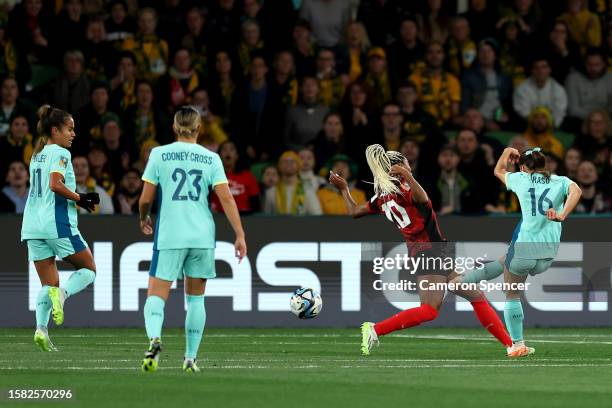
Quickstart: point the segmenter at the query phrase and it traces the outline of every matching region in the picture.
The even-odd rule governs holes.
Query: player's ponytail
[[[541,174],[547,179],[549,179],[551,175],[550,171],[546,167],[546,158],[539,147],[537,147],[526,151],[524,151],[519,160],[519,166],[525,166],[532,174],[536,173]]]
[[[181,107],[175,114],[174,117],[173,129],[178,137],[189,138],[193,138],[198,136],[201,123],[201,117],[197,110],[190,106]]]
[[[37,114],[38,118],[37,129],[38,137],[33,152],[33,156],[39,153],[47,143],[52,134],[52,129],[55,128],[60,129],[71,116],[68,112],[60,109],[54,108],[47,104],[46,104],[39,107]]]
[[[399,179],[389,174],[389,172],[393,164],[395,164],[382,146],[378,144],[367,146],[365,153],[367,162],[373,175],[374,183],[374,190],[377,195],[400,193],[399,183],[398,185]],[[400,154],[396,152],[388,152],[392,153]]]

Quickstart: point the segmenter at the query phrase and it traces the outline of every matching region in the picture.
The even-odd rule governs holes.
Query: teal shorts
[[[508,270],[515,275],[521,276],[529,274],[533,276],[544,272],[549,269],[554,259],[553,258],[535,259],[528,259],[512,258],[508,265]]]
[[[154,250],[149,275],[166,281],[172,281],[186,277],[194,278],[211,279],[216,277],[215,266],[215,248],[192,248],[190,249],[176,249]]]
[[[80,234],[64,238],[50,239],[33,239],[27,240],[28,252],[28,257],[29,261],[39,261],[45,259],[58,257],[62,259],[77,253],[87,248],[87,245]]]

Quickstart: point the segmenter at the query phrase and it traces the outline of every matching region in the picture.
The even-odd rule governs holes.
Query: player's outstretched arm
[[[139,202],[140,227],[142,232],[146,235],[151,235],[153,232],[153,225],[150,216],[150,211],[156,196],[156,186],[150,183],[145,181],[143,184],[143,190],[140,197]]]
[[[82,208],[91,213],[95,209],[95,205],[100,203],[100,201],[98,193],[91,193],[79,194],[69,189],[64,182],[64,177],[61,173],[55,172],[50,172],[50,178],[49,187],[51,191],[69,200],[74,201]]]
[[[409,185],[412,192],[412,200],[416,203],[427,203],[429,200],[427,193],[414,177],[411,170],[410,166],[406,163],[402,164],[397,164],[391,167],[390,174],[396,176],[400,176],[404,178]]]
[[[239,262],[247,255],[247,248],[245,238],[245,233],[242,226],[239,212],[234,199],[227,183],[215,185],[214,190],[223,208],[224,212],[234,231],[236,236],[235,245],[236,256],[239,260]]]
[[[517,162],[520,158],[520,154],[517,149],[509,147],[505,148],[496,165],[494,170],[494,174],[505,186],[506,180],[507,168],[509,164]]]
[[[551,208],[547,210],[547,218],[552,221],[563,222],[576,207],[582,195],[582,191],[576,183],[572,183],[569,187],[569,193],[565,203],[562,212],[556,213],[555,209]]]
[[[334,172],[330,171],[329,182],[338,188],[341,193],[345,203],[347,209],[349,213],[354,218],[359,218],[369,214],[369,211],[366,203],[359,205],[358,206],[351,194],[347,181]]]

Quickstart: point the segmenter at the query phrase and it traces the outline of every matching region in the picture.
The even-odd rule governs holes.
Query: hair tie
[[[531,153],[537,152],[541,152],[541,148],[539,147],[535,147],[535,148],[528,150],[523,154],[526,156],[533,154]]]

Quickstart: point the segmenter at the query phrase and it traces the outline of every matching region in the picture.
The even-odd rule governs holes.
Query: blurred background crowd
[[[201,113],[203,125],[197,142],[221,155],[238,208],[244,213],[310,215],[347,213],[338,190],[325,182],[330,169],[347,178],[358,204],[371,194],[370,175],[364,155],[365,147],[373,142],[403,153],[440,214],[517,213],[519,202],[492,177],[495,163],[505,145],[522,150],[538,146],[546,152],[550,171],[573,178],[584,191],[577,212],[590,214],[611,212],[612,202],[612,0],[309,0],[0,0],[0,212],[22,213],[28,194],[28,166],[36,136],[36,107],[44,102],[73,113],[77,136],[71,150],[79,192],[96,191],[102,196],[98,214],[135,214],[142,185],[140,177],[153,147],[172,142],[171,119],[177,106],[192,105]],[[212,211],[222,211],[213,196]]]

